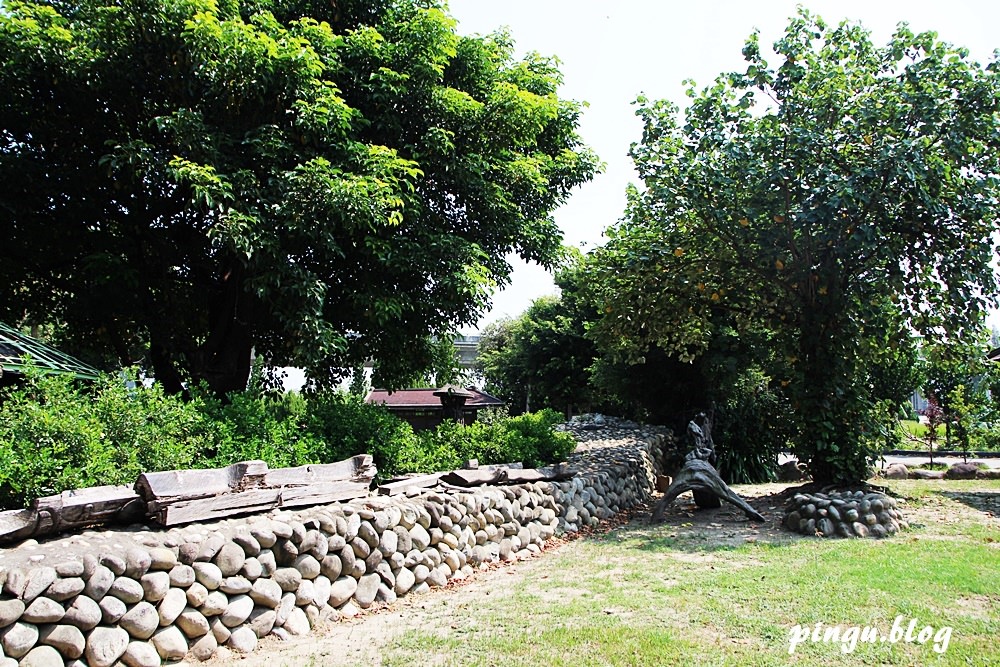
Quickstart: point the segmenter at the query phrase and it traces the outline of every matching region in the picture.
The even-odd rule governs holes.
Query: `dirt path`
[[[343,667],[361,665],[381,665],[381,648],[408,630],[419,628],[430,633],[456,627],[488,595],[493,601],[510,596],[518,583],[528,578],[544,578],[555,553],[578,548],[585,535],[568,541],[556,540],[538,556],[529,560],[494,567],[464,581],[450,582],[446,588],[433,589],[427,594],[401,598],[389,608],[373,608],[359,616],[330,622],[310,636],[283,641],[272,636],[262,639],[255,653],[220,655],[203,664],[213,667]],[[733,486],[735,491],[746,498],[768,521],[764,524],[749,523],[740,510],[727,505],[715,510],[697,510],[689,498],[682,497],[666,509],[664,525],[672,527],[670,535],[703,544],[707,551],[720,546],[736,546],[748,542],[786,543],[807,538],[782,530],[779,525],[782,516],[783,492],[793,484]],[[914,527],[936,533],[935,527],[955,521],[970,520],[990,524],[1000,530],[1000,496],[995,490],[981,494],[975,490],[953,491],[942,485],[940,495],[933,495],[916,503],[903,503],[905,516]],[[601,533],[620,528],[634,537],[654,529],[649,523],[650,507],[639,507],[615,524],[603,525]],[[697,553],[686,553],[684,557],[697,558]]]

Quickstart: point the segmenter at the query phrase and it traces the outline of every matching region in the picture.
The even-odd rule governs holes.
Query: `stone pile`
[[[524,559],[538,553],[553,535],[591,525],[650,498],[663,451],[671,443],[668,435],[659,431],[604,426],[581,432],[581,449],[570,458],[580,474],[561,483],[542,482],[505,487],[410,489],[404,494],[379,497],[159,531],[149,529],[113,531],[35,543],[0,552],[0,667],[107,666],[150,667],[185,658],[203,660],[227,651],[252,652],[260,637],[303,635],[325,622],[468,576],[491,563]]]
[[[845,491],[825,493],[798,493],[791,498],[786,509],[784,524],[789,530],[811,536],[830,537],[863,537],[884,538],[909,527],[898,509],[896,499],[881,492]]]

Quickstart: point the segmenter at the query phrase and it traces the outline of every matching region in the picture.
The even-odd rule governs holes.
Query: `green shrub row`
[[[149,387],[115,376],[105,376],[94,385],[82,386],[65,376],[46,375],[29,370],[25,384],[0,392],[0,509],[22,508],[33,499],[67,490],[107,484],[132,484],[141,473],[173,469],[221,467],[240,460],[263,459],[272,468],[338,461],[360,453],[372,453],[381,481],[406,472],[423,473],[456,468],[471,457],[485,463],[523,461],[528,467],[561,460],[575,447],[571,435],[552,429],[563,417],[550,410],[512,418],[500,413],[464,428],[448,421],[435,430],[415,433],[410,426],[387,411],[346,392],[271,394],[255,391],[232,395],[226,403],[195,390],[187,401],[164,394],[157,384]]]

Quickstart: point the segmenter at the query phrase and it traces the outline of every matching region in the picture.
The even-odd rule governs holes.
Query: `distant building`
[[[368,403],[385,405],[388,410],[408,423],[416,430],[423,430],[436,427],[446,418],[446,405],[453,415],[460,416],[460,421],[467,424],[477,421],[479,409],[504,406],[504,401],[472,387],[465,388],[450,386],[440,388],[409,389],[390,392],[380,389],[373,389],[364,400]]]

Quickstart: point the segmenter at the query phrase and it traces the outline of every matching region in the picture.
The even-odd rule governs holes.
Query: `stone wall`
[[[472,489],[408,489],[400,494],[162,530],[136,525],[126,530],[92,531],[39,543],[32,540],[0,553],[0,666],[152,666],[185,658],[203,660],[224,651],[253,652],[260,638],[269,634],[284,637],[307,634],[323,623],[469,576],[492,563],[532,557],[552,536],[593,525],[650,498],[670,435],[662,430],[626,424],[592,424],[568,426],[581,444],[570,460],[580,471],[572,480]]]

